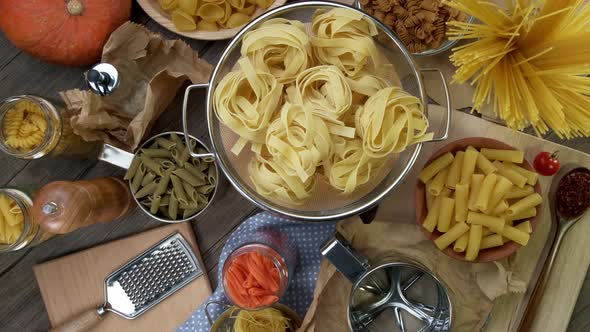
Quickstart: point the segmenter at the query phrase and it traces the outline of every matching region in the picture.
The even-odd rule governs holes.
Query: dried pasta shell
[[[214,22],[210,22],[202,20],[197,23],[197,30],[208,31],[215,31],[219,30],[218,24]]]
[[[273,0],[256,0],[256,4],[260,7],[264,9],[268,9],[272,4],[275,1]]]
[[[212,4],[221,5],[223,4],[227,1],[225,0],[202,0],[206,3],[210,3]]]
[[[170,11],[176,9],[178,6],[178,0],[158,0],[160,7],[165,10]]]
[[[178,9],[173,11],[172,16],[172,21],[175,27],[180,31],[192,31],[196,30],[196,23],[194,18],[181,10]]]
[[[236,9],[242,9],[245,7],[246,1],[244,0],[228,0],[228,2],[231,6],[232,7]]]
[[[197,15],[203,19],[203,20],[211,22],[215,22],[219,21],[223,19],[225,14],[225,10],[220,6],[216,4],[209,3],[205,3],[197,10]]]
[[[197,12],[198,6],[198,0],[178,0],[178,5],[180,9],[181,10],[186,13],[192,16],[195,16]]]
[[[234,28],[239,27],[249,22],[250,18],[248,15],[241,13],[237,12],[232,14],[228,20],[227,24],[226,24],[228,28]]]
[[[222,25],[227,26],[226,24],[232,14],[232,8],[228,1],[226,1],[223,6],[224,8],[224,15],[222,19],[218,21]]]
[[[256,6],[255,4],[251,4],[251,5],[243,7],[242,9],[238,9],[237,11],[244,14],[248,15],[252,15],[254,12],[256,8]]]

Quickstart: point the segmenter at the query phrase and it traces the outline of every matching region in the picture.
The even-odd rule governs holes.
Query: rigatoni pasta
[[[419,174],[419,179],[424,183],[426,183],[435,176],[441,171],[449,166],[453,162],[455,158],[451,152],[447,152],[432,162],[423,169]]]
[[[520,188],[523,188],[526,184],[528,179],[516,171],[507,167],[502,163],[498,162],[500,161],[496,161],[492,164],[498,169],[498,173],[503,176],[507,178],[515,185]]]
[[[470,184],[471,178],[474,173],[479,152],[474,148],[470,146],[465,152],[462,163],[460,180],[459,183],[464,184]]]
[[[217,173],[216,168],[212,160],[207,160],[203,158],[191,158],[186,143],[177,134],[173,133],[167,137],[156,137],[152,145],[139,151],[133,160],[124,178],[130,181],[131,191],[146,211],[161,218],[172,220],[185,219],[197,213],[207,206],[215,190]],[[197,141],[192,140],[189,144],[200,153],[207,153],[202,147],[197,147]]]
[[[455,189],[455,185],[460,181],[461,175],[461,168],[463,164],[464,153],[463,151],[459,151],[455,156],[454,160],[450,167],[447,177],[446,183],[445,184],[448,188]]]
[[[506,161],[517,163],[522,163],[524,160],[524,152],[519,150],[492,149],[486,148],[482,148],[479,152],[487,158],[491,160]]]
[[[486,149],[478,150],[470,146],[465,151],[447,152],[430,164],[425,166],[420,178],[424,185],[427,204],[427,214],[422,226],[429,232],[439,234],[434,243],[442,250],[451,246],[454,253],[464,253],[465,260],[476,261],[481,251],[496,248],[512,241],[520,245],[528,243],[532,229],[529,219],[537,215],[537,207],[542,201],[542,197],[536,193],[534,187],[539,179],[536,173],[512,162],[521,159],[522,152],[506,152],[512,150]],[[444,185],[441,185],[441,178],[445,178]]]

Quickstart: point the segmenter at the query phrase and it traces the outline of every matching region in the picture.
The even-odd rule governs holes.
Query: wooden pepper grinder
[[[128,187],[122,180],[112,177],[104,177],[91,180],[69,181],[58,181],[47,184],[38,191],[33,202],[33,219],[45,232],[56,234],[62,234],[70,232],[76,229],[100,222],[109,222],[122,217],[133,208],[135,204]]]

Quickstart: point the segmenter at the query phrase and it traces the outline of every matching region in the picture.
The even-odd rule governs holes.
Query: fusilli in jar
[[[22,95],[7,98],[0,103],[0,150],[14,157],[25,159],[36,159],[48,155],[88,156],[97,150],[97,144],[83,141],[79,136],[74,133],[70,123],[71,114],[64,108],[43,98],[32,95]]]

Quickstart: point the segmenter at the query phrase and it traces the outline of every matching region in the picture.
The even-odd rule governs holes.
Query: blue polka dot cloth
[[[286,235],[297,250],[298,254],[294,276],[290,280],[287,291],[279,301],[294,310],[303,318],[312,300],[321,260],[320,247],[334,232],[336,223],[301,223],[278,217],[266,212],[262,212],[245,220],[230,237],[223,248],[218,267],[218,275],[221,276],[223,264],[232,251],[241,244],[248,241],[257,241],[252,237],[259,229],[271,227],[279,230],[282,234]],[[211,327],[206,317],[204,304],[194,312],[181,326],[177,328],[176,332],[194,331],[199,332],[208,332]],[[209,301],[229,302],[225,296],[220,279],[216,290],[205,303]],[[210,305],[209,311],[214,321],[228,308],[217,305]]]

